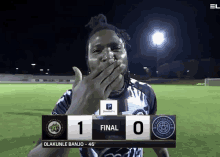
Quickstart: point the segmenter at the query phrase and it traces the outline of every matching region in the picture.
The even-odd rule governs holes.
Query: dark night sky
[[[131,37],[129,44],[133,47],[129,50],[130,71],[134,73],[144,74],[143,70],[139,72],[136,70],[142,66],[147,66],[151,67],[155,66],[156,55],[159,58],[159,65],[177,60],[206,58],[211,57],[220,59],[219,42],[220,44],[220,10],[210,10],[210,3],[217,3],[217,1],[204,1],[190,0],[186,1],[164,0],[143,1],[135,0],[121,0],[111,1],[107,0],[85,1],[80,0],[76,1],[58,0],[36,1],[9,1],[0,1],[0,42],[1,46],[0,55],[0,74],[6,71],[15,72],[15,68],[19,68],[18,73],[25,69],[29,73],[33,73],[31,63],[36,63],[35,70],[44,69],[50,69],[52,73],[67,73],[72,72],[72,66],[77,66],[83,71],[87,70],[85,58],[85,46],[89,31],[84,27],[89,21],[91,17],[102,13],[107,16],[108,23],[112,24],[121,29],[125,29]],[[159,27],[163,30],[166,30],[169,41],[162,49],[151,48],[147,37],[154,26]]]

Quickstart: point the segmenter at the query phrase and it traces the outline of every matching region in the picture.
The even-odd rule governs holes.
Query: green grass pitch
[[[220,87],[187,85],[152,85],[153,88],[157,96],[158,102],[158,109],[157,114],[168,114],[177,116],[177,148],[169,148],[170,156],[173,157],[220,157]],[[66,90],[71,88],[71,85],[59,84],[0,84],[0,122],[1,126],[0,139],[0,143],[1,147],[0,152],[0,157],[26,157],[28,153],[35,145],[32,141],[37,141],[41,135],[41,115],[50,115],[53,108],[58,100]],[[149,148],[144,148],[144,156],[156,157],[155,153]],[[79,156],[79,150],[77,149],[72,149],[69,156]]]

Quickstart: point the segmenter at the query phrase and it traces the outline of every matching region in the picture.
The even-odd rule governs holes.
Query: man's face
[[[90,38],[88,48],[88,60],[89,66],[91,71],[93,71],[98,67],[101,62],[105,62],[107,60],[111,58],[115,58],[115,60],[121,60],[123,65],[124,63],[126,66],[127,67],[128,66],[127,53],[125,49],[125,46],[123,42],[117,35],[114,31],[110,30],[102,30],[97,32]],[[125,71],[127,69],[126,67]]]

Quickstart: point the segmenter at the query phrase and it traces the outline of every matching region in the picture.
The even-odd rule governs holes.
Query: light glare
[[[155,32],[157,33],[153,34],[153,43],[156,45],[161,45],[164,41],[164,34],[160,32]]]

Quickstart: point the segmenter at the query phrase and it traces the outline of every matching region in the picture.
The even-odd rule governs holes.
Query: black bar
[[[64,147],[75,148],[79,148],[83,147],[86,148],[92,147],[105,148],[107,147],[108,148],[112,147],[113,148],[134,147],[149,148],[157,147],[166,148],[176,148],[176,142],[175,140],[153,141],[129,141],[125,140],[127,141],[43,141],[42,140],[43,148],[51,148]],[[70,142],[73,144],[71,146],[69,143]]]

